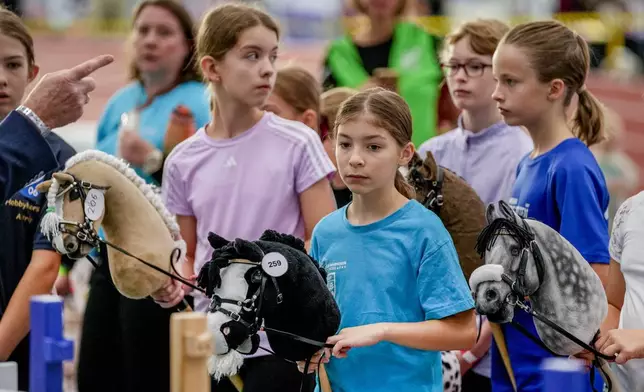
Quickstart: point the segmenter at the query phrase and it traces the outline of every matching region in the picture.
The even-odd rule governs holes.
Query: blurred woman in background
[[[174,111],[179,105],[187,108],[194,117],[194,128],[204,126],[209,120],[209,94],[193,64],[195,29],[191,16],[178,2],[170,0],[146,0],[139,3],[134,11],[130,48],[133,54],[130,76],[132,82],[114,94],[108,103],[100,120],[98,128],[97,149],[121,157],[130,163],[140,176],[152,184],[159,184],[167,149],[165,145],[166,133]],[[162,309],[150,299],[132,300],[121,295],[115,288],[111,278],[108,264],[105,259],[94,272],[90,280],[89,296],[84,316],[78,363],[78,388],[80,392],[115,391],[169,391],[169,332],[171,309]]]

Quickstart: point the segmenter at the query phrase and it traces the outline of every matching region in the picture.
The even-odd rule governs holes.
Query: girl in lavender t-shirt
[[[294,235],[308,242],[314,227],[321,218],[335,210],[334,198],[327,177],[336,170],[325,151],[318,135],[302,123],[287,120],[260,109],[271,92],[275,79],[275,63],[278,47],[278,27],[271,17],[257,9],[238,4],[225,4],[210,11],[203,20],[197,45],[202,72],[211,85],[215,96],[212,122],[175,148],[166,161],[162,189],[167,208],[175,214],[188,247],[188,261],[182,265],[184,276],[195,276],[213,252],[206,237],[210,231],[229,239],[240,238],[256,241],[267,228]],[[164,296],[155,295],[156,299],[168,301],[163,307],[176,302],[188,291],[172,282]],[[281,391],[299,390],[300,376],[293,364],[284,364],[296,373],[294,385],[274,385]],[[209,300],[199,293],[194,293],[196,311],[206,311]],[[286,375],[282,381],[277,375],[273,381],[288,383]],[[244,390],[252,390],[246,382]],[[267,347],[265,340],[260,346]]]

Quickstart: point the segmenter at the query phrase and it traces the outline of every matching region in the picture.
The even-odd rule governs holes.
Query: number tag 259
[[[279,277],[283,275],[287,272],[288,268],[288,263],[285,257],[281,253],[275,252],[270,252],[265,255],[262,260],[262,269],[269,275],[275,277]]]

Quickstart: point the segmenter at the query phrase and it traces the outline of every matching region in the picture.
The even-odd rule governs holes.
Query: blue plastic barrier
[[[564,358],[549,358],[544,360],[542,364],[543,384],[542,391],[547,392],[576,392],[585,391],[588,384],[588,373],[583,363],[579,360]]]
[[[73,359],[74,353],[73,341],[63,338],[63,301],[61,297],[53,295],[32,296],[30,306],[30,322],[31,326],[30,341],[30,392],[63,392],[63,361]]]

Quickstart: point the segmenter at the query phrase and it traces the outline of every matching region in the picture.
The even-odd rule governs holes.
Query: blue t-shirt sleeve
[[[458,262],[458,257],[454,246],[451,240],[445,240],[437,247],[427,252],[423,257],[420,264],[417,281],[420,302],[425,314],[425,318],[428,320],[445,318],[473,308],[474,302],[463,273]]]
[[[554,173],[555,199],[561,221],[559,233],[575,247],[588,262],[607,264],[611,261],[608,249],[609,240],[608,221],[605,213],[608,206],[608,193],[604,178],[599,171],[595,171],[583,164],[574,164],[558,168]]]
[[[311,237],[309,248],[309,253],[310,257],[317,261],[320,265],[321,267],[325,267],[324,266],[319,258],[320,256],[318,240],[318,236],[316,235],[315,228],[314,230]]]

